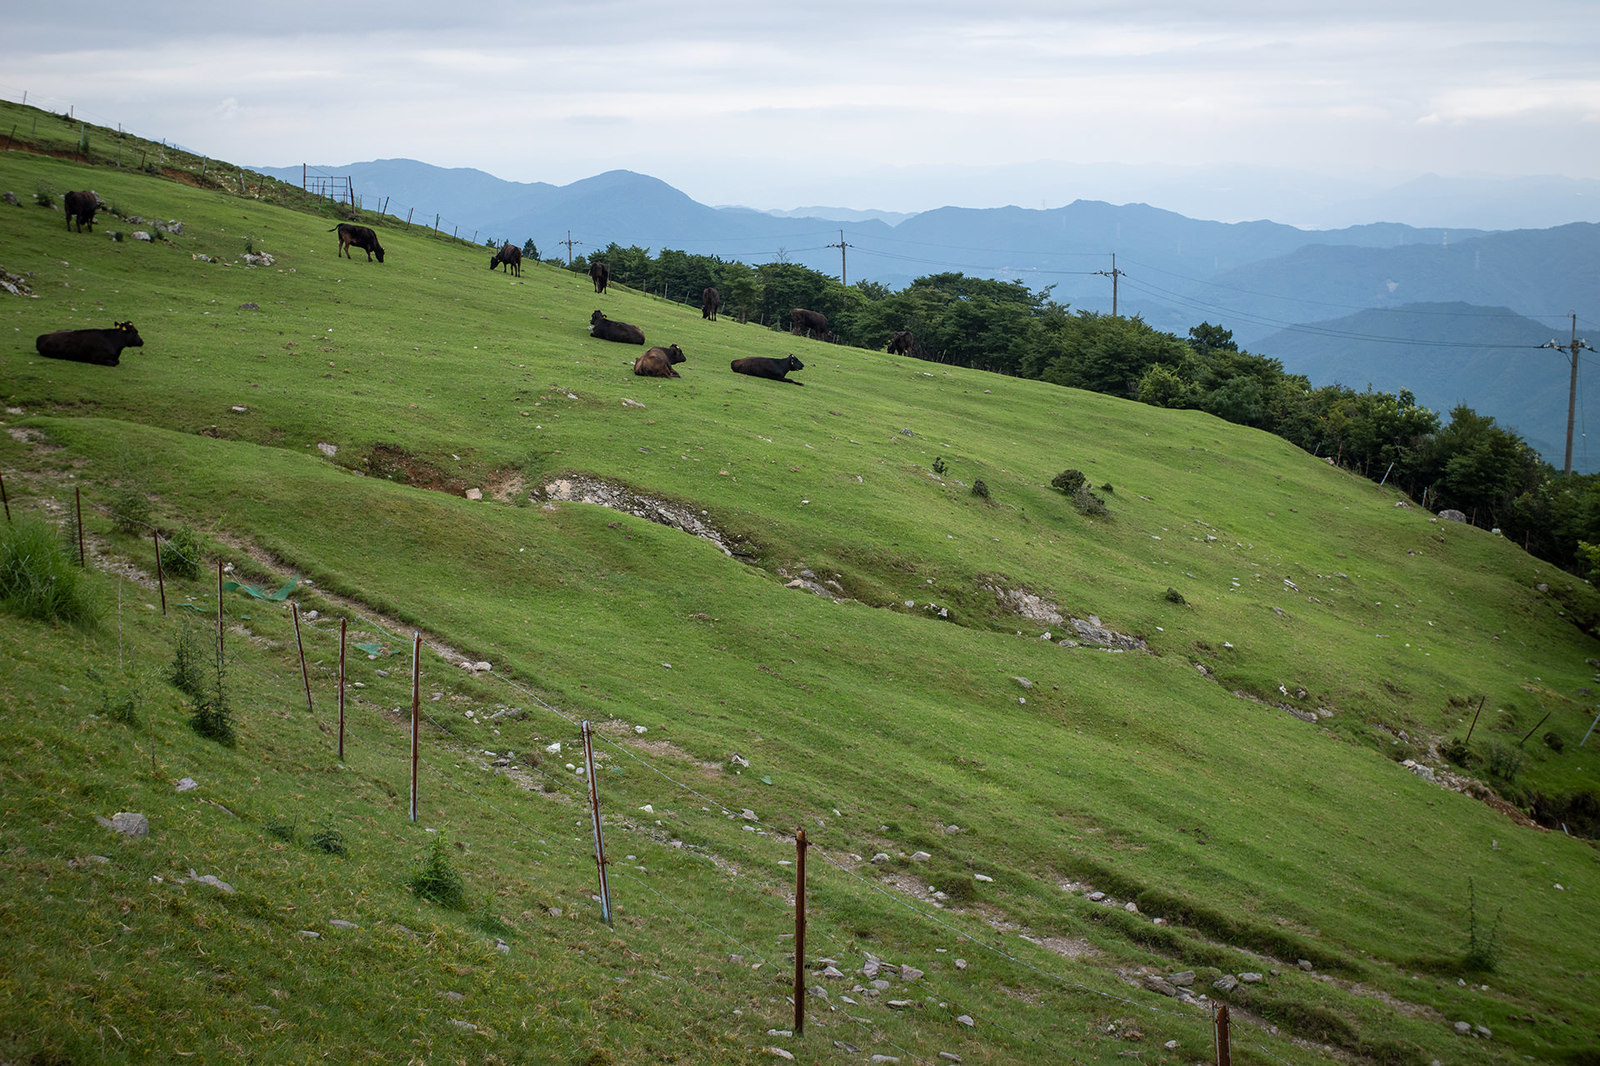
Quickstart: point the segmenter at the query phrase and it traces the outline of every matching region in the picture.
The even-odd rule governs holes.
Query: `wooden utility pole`
[[[843,231],[841,228],[839,242],[827,245],[830,248],[839,248],[841,252],[841,285],[847,287],[846,264],[846,250],[850,245],[845,241]]]
[[[1568,346],[1559,345],[1554,339],[1541,346],[1560,350],[1564,347],[1569,351],[1571,363],[1566,441],[1563,475],[1570,474],[1572,467],[1572,455],[1578,375],[1578,354],[1580,350],[1595,350],[1585,341],[1576,337],[1576,316],[1574,312],[1571,316],[1571,338]]]
[[[571,238],[570,229],[567,232],[567,239],[556,243],[566,246],[568,253],[568,261],[567,265],[569,269],[572,264],[572,250],[574,245],[580,245],[584,242],[575,241]]]
[[[1113,317],[1118,317],[1118,279],[1125,274],[1116,267],[1115,260],[1115,253],[1111,253],[1112,267],[1110,271],[1100,271],[1094,272],[1100,276],[1107,276],[1111,278],[1113,283],[1113,307],[1112,311]]]

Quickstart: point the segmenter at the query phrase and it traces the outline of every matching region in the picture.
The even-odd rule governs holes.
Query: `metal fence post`
[[[582,733],[585,755],[586,776],[588,780],[601,906],[603,919],[609,927],[613,924],[603,842],[602,819],[600,812],[592,742],[591,723],[587,719],[582,722]]]

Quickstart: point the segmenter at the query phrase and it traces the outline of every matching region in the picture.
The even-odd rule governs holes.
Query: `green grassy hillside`
[[[133,173],[10,152],[0,157],[0,268],[24,276],[33,298],[0,296],[0,465],[13,514],[68,518],[81,492],[103,620],[93,630],[0,617],[1,1058],[28,1061],[399,1059],[486,1062],[773,1061],[773,1047],[808,1061],[1030,1062],[1210,1059],[1212,1004],[1232,1006],[1235,1062],[1593,1062],[1598,870],[1593,846],[1417,776],[1403,759],[1447,772],[1440,748],[1474,731],[1465,761],[1523,806],[1595,788],[1597,741],[1578,747],[1592,716],[1591,592],[1494,535],[1445,522],[1273,438],[1199,415],[788,338],[530,264],[520,280],[484,270],[490,253],[398,224],[379,225],[386,263],[339,260],[329,218]],[[309,711],[287,607],[225,592],[225,690],[239,741],[224,748],[187,728],[193,702],[166,679],[184,633],[214,649],[218,562],[273,588],[296,574],[313,707]],[[133,320],[146,342],[113,369],[39,358],[35,334]],[[597,723],[615,923],[601,923],[578,738],[582,719]],[[183,224],[152,243],[106,236],[152,228],[103,213],[93,235],[70,233],[32,194],[89,187],[124,215]],[[634,348],[587,337],[595,307],[687,352],[677,381],[633,377]],[[806,1031],[791,1030],[795,828],[809,835]],[[168,580],[161,613],[148,525],[198,535],[201,576]],[[411,630],[423,631],[421,821],[408,821]],[[350,742],[342,765],[333,738],[339,619],[377,656],[351,651]],[[407,886],[439,841],[466,894],[458,910],[419,899]],[[598,485],[722,541],[575,499],[560,486]],[[730,358],[795,353],[804,388],[732,375]],[[1066,468],[1083,470],[1110,512],[1086,516],[1049,483]],[[1140,648],[1084,643],[1072,621],[1093,617]],[[150,836],[124,841],[96,820],[144,812]],[[921,970],[871,982],[872,958]]]

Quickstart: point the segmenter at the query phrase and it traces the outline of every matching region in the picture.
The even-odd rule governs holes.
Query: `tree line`
[[[1035,293],[1019,281],[987,280],[950,272],[924,276],[899,291],[865,280],[848,287],[810,268],[782,261],[756,265],[667,249],[653,256],[649,249],[612,244],[590,256],[574,258],[569,269],[586,273],[591,257],[608,263],[612,281],[697,307],[706,286],[718,288],[724,314],[779,330],[788,327],[790,310],[799,306],[827,314],[837,342],[881,351],[897,330],[912,331],[916,358],[1100,392],[1160,407],[1204,411],[1227,421],[1273,433],[1316,455],[1404,492],[1430,511],[1457,509],[1477,526],[1499,530],[1534,555],[1586,579],[1600,578],[1600,475],[1561,475],[1514,431],[1462,404],[1445,417],[1419,404],[1409,390],[1387,393],[1335,384],[1313,387],[1305,375],[1286,373],[1280,360],[1242,350],[1226,328],[1203,321],[1182,337],[1152,328],[1141,319],[1080,310],[1051,299],[1051,286]]]

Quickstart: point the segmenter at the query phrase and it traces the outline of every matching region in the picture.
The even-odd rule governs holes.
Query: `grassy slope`
[[[328,770],[327,739],[306,714],[282,611],[245,602],[233,682],[244,740],[230,753],[189,735],[179,697],[156,678],[176,625],[142,609],[127,620],[141,670],[118,671],[110,623],[93,637],[3,622],[6,771],[5,864],[29,875],[3,902],[6,928],[53,931],[12,938],[6,1053],[130,1054],[179,1039],[220,1058],[245,1027],[259,1054],[297,1058],[332,1047],[465,1058],[610,1055],[699,1061],[705,1047],[752,1059],[784,1027],[786,830],[802,823],[835,862],[887,850],[892,872],[951,893],[941,926],[873,888],[882,869],[815,865],[813,950],[851,964],[866,950],[930,970],[910,1014],[871,1003],[813,1017],[810,1055],[833,1055],[831,1040],[929,1059],[946,1048],[973,1062],[1115,1058],[1133,1027],[1151,1059],[1205,1057],[1205,1015],[1120,983],[1117,972],[1226,971],[1283,970],[1232,1001],[1279,1024],[1282,1037],[1251,1027],[1240,1061],[1319,1058],[1288,1035],[1391,1061],[1555,1058],[1600,1027],[1579,979],[1594,972],[1595,852],[1420,781],[1395,764],[1396,738],[1465,734],[1452,698],[1488,696],[1478,735],[1517,739],[1548,711],[1566,754],[1529,742],[1528,778],[1559,787],[1594,780],[1594,757],[1578,750],[1594,648],[1534,586],[1566,579],[1489,534],[1444,525],[1274,439],[1200,416],[788,339],[530,266],[522,281],[484,273],[487,251],[385,228],[386,264],[336,261],[328,221],[128,174],[8,154],[0,178],[26,206],[0,209],[0,267],[29,271],[38,300],[0,304],[7,417],[61,450],[0,438],[15,506],[63,499],[66,472],[103,504],[119,484],[150,493],[162,518],[269,549],[289,568],[439,636],[522,687],[468,679],[429,657],[437,713],[428,751],[440,776],[423,814],[460,841],[477,923],[414,902],[401,886],[427,840],[405,821],[401,666],[357,694],[358,737],[346,772]],[[528,797],[482,768],[478,751],[533,751],[577,732],[565,715],[646,725],[622,744],[695,792],[690,794],[616,749],[605,777],[608,817],[640,824],[611,843],[620,922],[613,938],[594,922],[577,784],[548,756],[534,775],[552,794]],[[587,505],[475,502],[348,471],[394,472],[397,448],[416,478],[461,488],[585,472],[684,502],[745,541],[756,567],[677,532]],[[26,198],[37,184],[95,188],[125,213],[183,220],[185,235],[153,245],[70,234]],[[1004,613],[986,587],[1023,588],[1149,641],[1148,654],[1107,654],[1040,641],[1043,626]],[[36,359],[35,332],[135,320],[147,343],[112,370]],[[689,353],[682,380],[657,383],[626,372],[636,349],[589,340],[583,327],[596,305]],[[1471,880],[1484,921],[1503,906],[1503,961],[1487,992],[1456,983]],[[358,1029],[279,987],[288,968],[330,993],[357,970],[372,1001]],[[330,859],[265,833],[268,822],[326,818],[355,840],[350,859]],[[1070,465],[1113,487],[1111,519],[1084,519],[1047,482]],[[89,716],[130,683],[157,724],[157,777],[137,731]],[[795,351],[807,364],[801,389],[729,375],[728,358]],[[144,845],[114,846],[89,815],[147,809],[158,830]],[[243,903],[170,883],[191,866],[238,882]],[[804,567],[852,593],[842,605],[781,587]],[[1142,900],[1142,918],[1084,902],[1069,881]],[[320,704],[332,699],[327,622],[310,630]],[[305,915],[361,921],[356,937],[304,940]],[[1088,941],[1098,954],[1070,962],[1015,936]],[[569,1004],[534,1037],[515,1032],[533,1001]],[[1334,712],[1316,727],[1232,691]],[[743,832],[709,802],[757,811],[771,835]],[[477,712],[514,704],[532,713],[496,735]],[[164,783],[187,773],[234,821]],[[1460,1018],[1491,1027],[1494,1041],[1462,1041],[1448,1026]],[[268,270],[239,266],[246,239],[278,258]],[[957,932],[1001,945],[1036,970],[955,940]],[[148,548],[90,524],[141,567]],[[514,951],[503,957],[480,943],[501,922]],[[739,776],[715,767],[733,750],[755,765]],[[139,973],[133,994],[113,992],[116,972]],[[1293,970],[1302,957],[1335,981]],[[732,879],[694,855],[739,867]],[[93,850],[111,864],[68,865]]]

